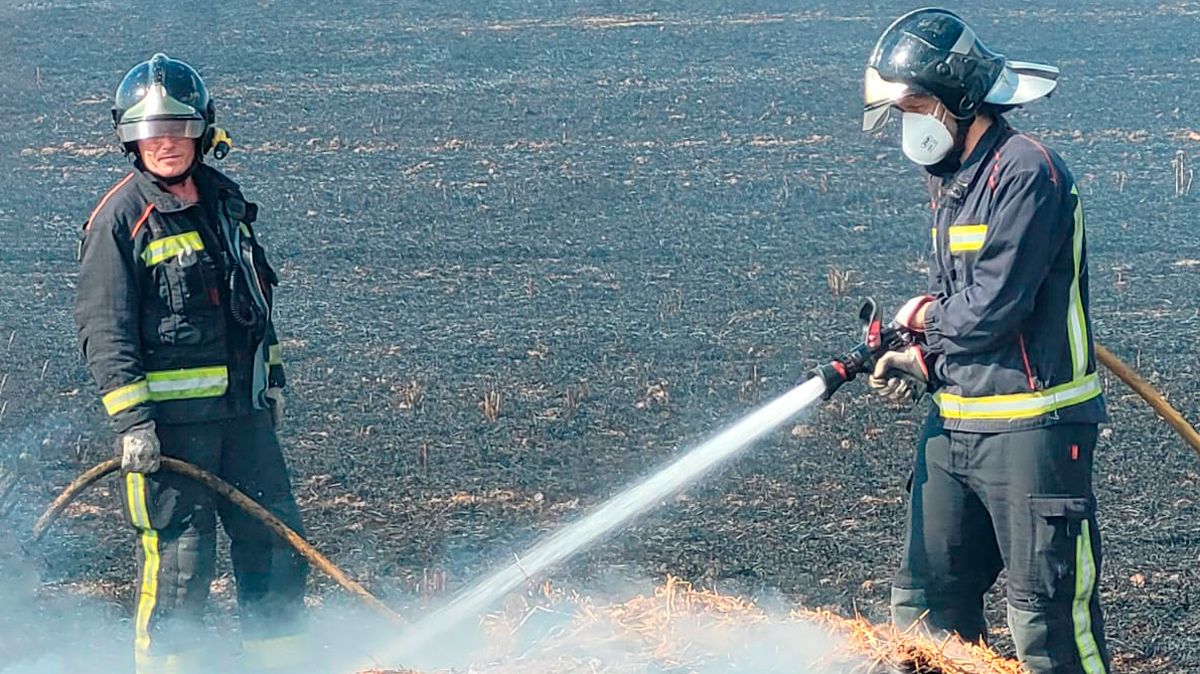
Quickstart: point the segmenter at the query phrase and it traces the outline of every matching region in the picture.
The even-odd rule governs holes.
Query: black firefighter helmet
[[[215,105],[200,75],[186,62],[157,53],[148,60],[136,65],[126,74],[118,87],[112,112],[113,124],[118,139],[127,154],[135,154],[137,141],[152,137],[167,136],[192,138],[198,142],[197,158],[211,149],[219,160],[229,149],[228,136],[215,125]]]
[[[944,9],[926,8],[905,14],[892,23],[880,38],[871,55],[865,75],[863,130],[876,130],[886,121],[890,109],[904,97],[912,95],[931,95],[938,99],[952,115],[960,120],[971,120],[985,102],[1005,109],[1021,105],[1048,95],[1057,85],[1059,70],[1052,66],[1012,61],[988,49],[978,38],[973,29],[954,13]]]

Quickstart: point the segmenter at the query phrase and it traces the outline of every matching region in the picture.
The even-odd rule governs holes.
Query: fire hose
[[[1150,383],[1146,381],[1132,368],[1099,343],[1094,345],[1097,358],[1100,362],[1146,402],[1186,442],[1200,455],[1200,434]]]
[[[373,595],[363,586],[349,577],[331,561],[264,507],[222,479],[187,462],[163,456],[161,460],[161,469],[182,475],[194,480],[222,496],[266,526],[287,543],[299,554],[343,588],[360,599],[377,613],[399,625],[406,625],[407,621]],[[115,458],[103,462],[88,470],[72,481],[48,507],[34,525],[33,542],[39,541],[57,517],[83,490],[104,477],[120,470],[120,460]]]
[[[915,343],[916,339],[908,330],[895,324],[883,324],[876,301],[868,297],[860,309],[860,319],[863,324],[863,341],[845,354],[811,371],[808,377],[819,377],[824,381],[826,388],[825,398],[829,398],[844,384],[855,379],[859,375],[871,372],[878,357],[889,351],[900,349]],[[1095,343],[1094,347],[1097,360],[1115,375],[1150,406],[1187,444],[1200,454],[1200,434],[1164,396],[1131,367],[1102,345]],[[913,381],[918,390],[923,390],[923,384]]]
[[[372,594],[363,586],[350,578],[302,537],[259,504],[220,478],[191,464],[163,456],[162,469],[189,477],[218,493],[275,532],[298,553],[346,590],[360,599],[379,614],[399,625],[407,625],[406,621]],[[864,326],[864,339],[861,343],[841,356],[811,371],[808,377],[823,379],[826,398],[832,396],[842,385],[871,370],[880,355],[913,344],[914,337],[901,327],[892,324],[886,325],[880,320],[878,305],[868,298],[859,313]],[[1098,361],[1111,371],[1144,400],[1200,455],[1200,433],[1155,389],[1126,364],[1101,345],[1095,344]],[[34,542],[40,540],[57,516],[85,489],[103,477],[119,470],[120,460],[110,459],[90,469],[71,482],[49,506],[34,525]]]

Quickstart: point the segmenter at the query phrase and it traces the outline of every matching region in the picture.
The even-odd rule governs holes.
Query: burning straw
[[[648,595],[639,595],[623,603],[597,604],[591,599],[543,585],[537,592],[510,600],[504,610],[486,616],[482,624],[490,645],[484,663],[473,664],[469,671],[479,674],[511,674],[533,672],[548,674],[639,674],[647,672],[672,672],[709,674],[739,672],[815,674],[1024,674],[1019,665],[982,646],[955,639],[935,640],[914,630],[903,634],[889,626],[876,626],[860,618],[846,619],[827,612],[796,611],[776,616],[745,599],[699,588],[672,577]],[[418,674],[401,670],[372,670],[361,674]]]

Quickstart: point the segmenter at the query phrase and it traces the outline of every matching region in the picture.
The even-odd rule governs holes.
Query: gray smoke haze
[[[677,607],[670,621],[660,622],[666,614],[660,601],[644,625],[635,614],[652,604],[626,602],[639,595],[650,597],[649,582],[631,584],[623,592],[606,586],[607,596],[576,593],[587,599],[545,600],[531,589],[508,596],[495,611],[447,634],[418,658],[404,663],[379,659],[402,634],[398,628],[351,604],[348,597],[333,596],[311,613],[307,674],[353,674],[367,667],[383,669],[403,666],[431,674],[514,674],[519,671],[546,674],[592,674],[601,671],[623,674],[647,674],[671,671],[711,674],[749,673],[828,674],[843,670],[820,666],[819,661],[834,655],[837,644],[823,628],[792,618],[784,609],[722,615],[706,610],[687,611]],[[33,564],[14,563],[7,553],[0,592],[0,671],[4,674],[74,674],[81,671],[112,673],[131,672],[133,630],[128,609],[85,597],[69,587],[41,593]],[[211,671],[238,672],[236,619],[227,608],[213,607],[208,624],[197,628],[206,634],[203,649],[210,658]]]
[[[758,407],[641,480],[633,483],[591,510],[583,517],[547,535],[506,565],[500,567],[417,623],[395,644],[389,647],[386,658],[390,660],[406,660],[427,653],[432,644],[524,583],[530,576],[537,577],[602,540],[618,533],[640,516],[660,505],[665,498],[699,481],[716,468],[745,451],[759,438],[806,410],[827,390],[821,378],[812,378]]]
[[[411,640],[412,628],[402,631],[351,604],[349,598],[333,595],[311,612],[306,674],[350,674],[370,668],[406,667],[427,672],[460,672],[506,674],[511,672],[648,674],[667,670],[702,674],[757,673],[833,674],[818,662],[834,655],[837,645],[825,629],[791,617],[784,602],[770,601],[768,610],[751,608],[727,615],[701,601],[694,613],[654,595],[654,582],[606,582],[599,593],[576,587],[570,595],[540,595],[540,587],[525,576],[522,583],[508,583],[498,592],[484,592],[460,618],[449,622],[432,605],[410,617],[416,626],[433,613],[437,627],[419,649],[396,648]],[[17,517],[0,502],[0,674],[64,674],[81,671],[132,672],[132,607],[116,603],[110,596],[134,593],[134,533],[129,531],[129,577],[105,599],[86,586],[67,583],[43,587],[37,550],[24,550],[17,532],[29,531],[34,509],[23,508]],[[222,578],[215,585],[217,604],[196,631],[203,635],[202,650],[211,661],[210,671],[237,672],[240,646],[228,583]],[[38,457],[44,445],[64,445],[72,430],[62,422],[49,420],[0,440],[0,464],[14,466]],[[537,570],[575,554],[598,536],[620,534],[618,529],[661,496],[656,491],[642,499],[637,486],[629,491],[638,503],[596,527],[597,536],[583,534]],[[671,477],[670,492],[687,485],[690,479],[672,477],[674,464],[643,482],[654,485]],[[813,395],[799,389],[798,401],[776,415],[788,418]],[[737,431],[727,446],[740,446],[743,420],[715,438]],[[747,431],[752,437],[777,423],[774,417]],[[411,597],[391,597],[392,604],[421,605]],[[624,492],[611,500],[619,504],[632,498]],[[572,531],[591,522],[586,518],[565,530]],[[0,498],[6,493],[0,473]],[[641,617],[625,615],[641,610]]]
[[[44,588],[40,550],[27,544],[34,514],[42,505],[38,481],[42,479],[37,469],[46,458],[56,458],[75,438],[75,425],[70,419],[57,415],[49,415],[18,429],[8,429],[0,441],[0,672],[7,674],[65,674],[83,671],[125,672],[133,667],[127,649],[118,649],[119,636],[128,620],[114,604],[89,596],[82,586],[74,593]]]
[[[602,593],[576,588],[560,597],[547,599],[534,588],[507,596],[496,610],[469,626],[462,626],[430,645],[427,650],[402,662],[384,662],[390,666],[402,666],[429,673],[488,674],[535,672],[546,674],[649,674],[667,671],[700,674],[756,673],[761,674],[836,674],[848,666],[839,640],[823,627],[796,617],[782,601],[764,600],[758,606],[735,598],[683,590],[669,600],[658,581],[625,582],[621,588],[610,580]],[[337,672],[351,674],[354,669]]]

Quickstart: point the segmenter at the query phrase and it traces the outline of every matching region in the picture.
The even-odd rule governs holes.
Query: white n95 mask
[[[905,155],[916,164],[923,166],[930,166],[938,163],[948,155],[955,145],[954,137],[937,116],[927,114],[904,112],[902,116],[902,148]]]

